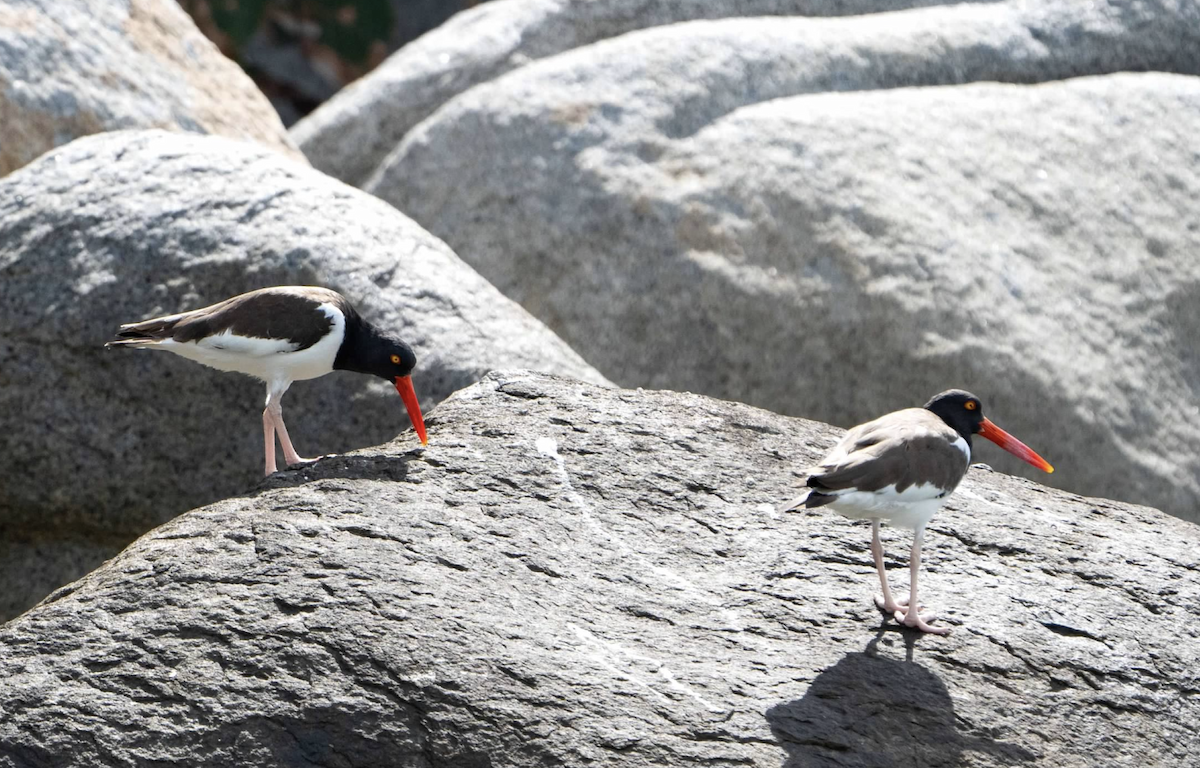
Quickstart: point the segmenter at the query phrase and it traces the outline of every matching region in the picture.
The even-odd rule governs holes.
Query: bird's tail
[[[106,347],[126,346],[131,347],[142,347],[155,344],[171,337],[176,326],[186,313],[181,313],[146,320],[134,323],[122,324],[115,338],[105,343]]]
[[[803,508],[811,492],[806,491],[799,496],[776,507],[776,513],[780,513],[793,512]]]
[[[826,494],[815,488],[808,488],[799,496],[775,508],[777,513],[793,512],[803,509],[810,509],[826,505],[836,500],[836,495]]]

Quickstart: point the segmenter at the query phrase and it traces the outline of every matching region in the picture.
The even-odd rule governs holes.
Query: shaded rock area
[[[47,151],[81,136],[119,129],[160,128],[221,135],[257,141],[292,158],[303,160],[270,103],[236,64],[226,59],[173,0],[17,0],[0,4],[0,177],[26,164]]]
[[[419,357],[414,383],[426,408],[497,367],[517,365],[605,382],[555,335],[461,262],[446,246],[385,203],[266,149],[215,137],[154,131],[109,133],[76,141],[0,181],[0,425],[0,456],[4,457],[0,508],[0,617],[7,618],[64,582],[83,574],[141,533],[189,508],[244,491],[261,476],[263,385],[246,376],[219,372],[165,353],[102,348],[120,323],[200,307],[248,290],[277,284],[320,284],[346,293],[364,317],[410,341]],[[410,427],[404,405],[384,380],[342,372],[294,385],[283,401],[291,436],[305,456],[336,452],[386,441]],[[61,563],[51,552],[62,545]]]
[[[1184,765],[1195,756],[1200,702],[1194,628],[1200,617],[1200,528],[1154,510],[1076,496],[976,467],[930,528],[922,593],[954,629],[949,637],[917,637],[883,621],[870,600],[875,581],[867,525],[824,511],[778,516],[772,505],[795,490],[803,466],[825,452],[840,430],[690,394],[616,390],[545,375],[502,371],[444,401],[429,418],[431,445],[422,452],[404,438],[272,477],[252,493],[187,513],[145,535],[111,562],[0,629],[0,766],[292,765],[517,766],[575,765],[1032,766]],[[884,540],[899,583],[910,538],[890,530]],[[1086,460],[1045,448],[1060,464]],[[988,460],[1000,452],[980,445],[976,458]]]
[[[638,0],[494,0],[459,14],[387,59],[380,67],[348,87],[291,128],[291,136],[317,169],[360,187],[408,132],[451,98],[473,86],[550,56],[640,29],[699,19],[787,15],[840,16],[942,4],[945,0],[673,0],[667,3]]]
[[[681,24],[633,33],[541,61],[460,94],[413,130],[366,187],[421,222],[618,383],[697,391],[848,426],[954,385],[972,389],[1033,445],[1057,442],[1089,457],[1050,478],[1061,487],[1151,504],[1189,519],[1200,520],[1200,353],[1194,345],[1200,240],[1194,137],[1200,132],[1200,77],[1125,73],[1029,85],[974,83],[933,88],[899,87],[987,79],[1034,81],[1094,71],[1153,68],[1200,72],[1200,3],[1114,3],[1020,3],[929,8],[843,19],[747,19]],[[999,466],[1017,473],[1033,472],[1006,458]]]

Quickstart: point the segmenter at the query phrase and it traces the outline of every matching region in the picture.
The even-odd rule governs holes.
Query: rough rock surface
[[[33,558],[44,566],[51,542],[62,544],[65,559],[56,587],[96,566],[89,545],[111,554],[138,534],[186,509],[245,490],[261,473],[263,386],[249,377],[215,371],[166,353],[102,348],[120,323],[202,306],[247,290],[276,284],[319,284],[343,291],[365,317],[411,341],[419,357],[413,383],[426,407],[498,367],[521,366],[605,381],[558,338],[460,261],[444,244],[381,201],[261,147],[215,137],[151,131],[109,133],[79,140],[0,180],[0,421],[1,425],[0,539],[6,547],[35,548],[26,556],[10,551],[1,561],[0,617],[32,603],[17,596],[32,573],[18,564]],[[296,445],[305,456],[382,443],[410,425],[396,392],[380,379],[342,372],[293,386],[284,400],[285,416]]]
[[[315,167],[346,182],[361,186],[410,129],[460,92],[529,63],[634,30],[698,19],[785,15],[838,16],[941,4],[946,0],[674,0],[662,3],[638,0],[494,0],[462,13],[391,56],[384,64],[340,93],[292,127],[291,135]]]
[[[1195,136],[1200,132],[1200,78],[1167,74],[1120,74],[1033,85],[982,83],[936,88],[885,88],[895,84],[998,78],[1028,80],[1123,67],[1172,67],[1200,72],[1200,3],[1161,3],[964,5],[846,19],[696,22],[636,33],[539,62],[460,95],[411,132],[368,188],[442,237],[494,284],[551,326],[602,372],[622,384],[693,390],[848,426],[954,385],[976,390],[1019,435],[1089,458],[1063,467],[1051,483],[1152,505],[1200,520],[1200,354],[1196,345],[1200,234]],[[793,91],[864,90],[775,98]]]
[[[679,393],[623,391],[514,371],[493,375],[442,403],[430,420],[431,447],[421,452],[404,439],[273,477],[252,494],[190,512],[142,537],[117,558],[0,630],[0,766],[290,765],[517,766],[575,765],[636,766],[1049,766],[1184,765],[1194,761],[1200,692],[1194,627],[1200,618],[1200,528],[1153,510],[1075,496],[976,467],[930,529],[923,594],[954,629],[948,637],[915,637],[882,620],[873,606],[869,527],[828,512],[776,516],[771,505],[795,490],[799,468],[833,444],[838,430],[730,403]],[[910,537],[891,531],[885,539],[899,582]]]
[[[225,58],[172,0],[4,0],[0,10],[0,177],[22,166],[48,150],[78,137],[110,130],[141,128],[165,128],[254,140],[297,159],[301,157],[271,105],[235,63]]]

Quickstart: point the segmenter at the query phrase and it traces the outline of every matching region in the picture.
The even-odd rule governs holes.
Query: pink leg
[[[880,522],[877,518],[872,523],[872,538],[871,549],[882,587],[882,597],[876,595],[875,602],[879,608],[890,615],[903,610],[903,606],[894,600],[889,587],[883,557],[883,550],[880,538]]]
[[[267,410],[271,413],[286,463],[291,466],[313,462],[317,459],[310,459],[299,456],[291,441],[282,417],[282,408],[277,400],[269,405]]]
[[[910,557],[910,576],[911,584],[906,613],[898,610],[894,614],[897,621],[906,626],[918,629],[923,632],[938,634],[946,634],[950,631],[948,627],[932,627],[926,622],[935,620],[936,616],[932,614],[920,615],[919,610],[918,587],[918,578],[924,526],[915,530],[914,541]]]
[[[277,470],[275,456],[275,423],[270,413],[270,409],[266,408],[263,413],[264,445],[265,469],[265,475],[269,476]]]

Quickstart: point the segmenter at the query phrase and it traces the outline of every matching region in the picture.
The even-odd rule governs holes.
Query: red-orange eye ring
[[[401,360],[400,356],[396,354],[392,354],[390,359],[393,364],[400,364]]]
[[[964,405],[965,409],[970,410],[968,411],[973,411],[977,409],[978,405],[975,401],[967,401]]]

